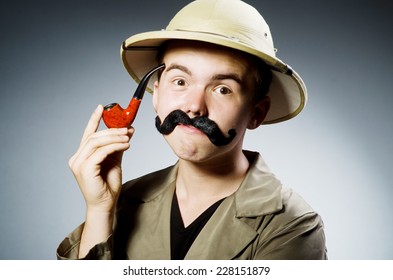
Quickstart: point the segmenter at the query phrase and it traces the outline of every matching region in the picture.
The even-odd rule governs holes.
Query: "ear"
[[[247,128],[252,130],[257,128],[261,125],[265,118],[270,108],[270,97],[266,96],[254,106],[254,112],[249,121]]]
[[[158,81],[156,81],[154,82],[153,93],[152,100],[154,109],[157,114],[157,110],[158,96]]]

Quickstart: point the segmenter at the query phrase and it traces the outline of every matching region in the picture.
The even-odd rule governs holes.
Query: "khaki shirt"
[[[238,190],[223,201],[199,234],[190,248],[185,259],[217,259],[221,260],[230,259],[327,259],[323,223],[319,215],[297,194],[290,189],[283,187],[279,180],[270,172],[262,158],[258,153],[244,151],[251,164],[246,176]],[[123,186],[122,193],[119,199],[114,232],[107,241],[96,245],[89,252],[85,259],[170,259],[170,217],[172,197],[174,193],[177,170],[177,165],[158,171],[128,182]],[[57,250],[58,259],[76,259],[78,254],[80,239],[83,228],[83,223],[62,241]]]

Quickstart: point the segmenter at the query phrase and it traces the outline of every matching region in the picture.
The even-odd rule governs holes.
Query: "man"
[[[296,72],[276,57],[269,29],[263,18],[254,8],[239,0],[197,0],[184,7],[172,20],[165,30],[138,34],[125,41],[122,48],[123,61],[131,76],[138,81],[148,71],[160,64],[166,64],[149,86],[153,91],[153,105],[157,115],[156,126],[179,159],[175,165],[128,182],[121,186],[121,157],[130,146],[129,142],[134,132],[133,128],[97,130],[103,111],[102,106],[98,106],[87,125],[79,148],[69,163],[86,201],[86,221],[66,238],[58,247],[58,258],[114,259],[326,259],[326,253],[322,219],[297,194],[283,186],[268,169],[259,153],[241,150],[246,129],[255,129],[262,124],[282,122],[295,116],[305,107],[306,91],[303,82]]]

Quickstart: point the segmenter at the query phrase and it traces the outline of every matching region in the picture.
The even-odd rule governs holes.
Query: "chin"
[[[210,142],[207,137],[203,140],[195,141],[189,138],[182,141],[177,140],[173,142],[170,136],[165,136],[166,140],[171,148],[178,158],[183,160],[197,163],[198,162],[203,162],[207,160],[216,154],[218,148]]]
[[[210,158],[215,155],[215,153],[214,148],[208,147],[210,148],[202,147],[188,146],[182,147],[178,149],[173,149],[173,150],[178,157],[179,158],[183,160],[197,163],[198,162],[204,162]]]

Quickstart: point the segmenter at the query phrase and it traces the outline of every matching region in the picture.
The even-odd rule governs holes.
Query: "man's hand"
[[[129,142],[134,131],[133,128],[107,129],[108,130],[97,131],[103,111],[103,107],[99,105],[92,115],[85,129],[79,148],[69,161],[69,165],[77,181],[85,200],[87,209],[85,226],[83,231],[79,256],[85,256],[89,249],[97,243],[105,241],[112,231],[112,226],[116,204],[122,184],[122,177],[121,162],[123,154],[130,146]]]

